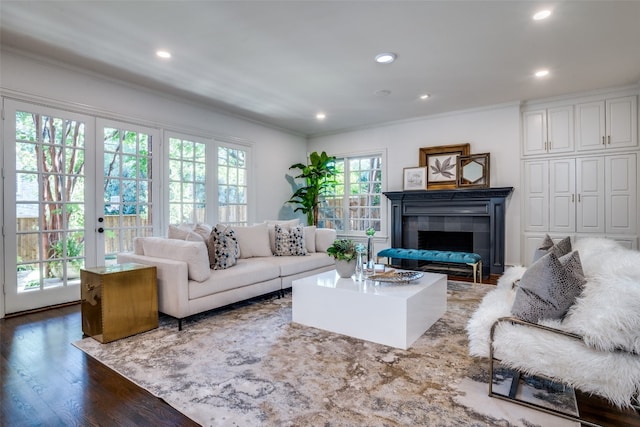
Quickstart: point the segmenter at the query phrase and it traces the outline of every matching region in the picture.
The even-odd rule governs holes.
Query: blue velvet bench
[[[393,259],[401,259],[454,264],[463,264],[472,267],[474,284],[475,285],[477,277],[480,284],[482,281],[482,260],[480,255],[473,253],[450,251],[426,250],[395,248],[387,248],[377,253],[377,258],[388,258],[389,262]]]

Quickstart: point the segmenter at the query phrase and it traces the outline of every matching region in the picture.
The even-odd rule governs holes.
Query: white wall
[[[520,218],[521,214],[520,191],[520,105],[515,103],[485,108],[435,116],[340,134],[316,137],[309,140],[309,151],[326,151],[331,154],[353,153],[377,149],[387,149],[387,187],[384,191],[401,191],[403,186],[403,167],[419,166],[419,148],[464,143],[470,143],[472,154],[490,152],[490,183],[492,187],[514,187],[514,191],[507,201],[506,216],[506,249],[505,260],[506,264],[520,264],[521,231]]]
[[[0,63],[0,91],[30,95],[70,105],[77,109],[86,107],[90,113],[106,117],[136,119],[144,124],[193,133],[203,136],[230,138],[253,144],[253,161],[257,198],[256,221],[277,218],[285,201],[289,199],[292,191],[285,178],[289,165],[304,161],[307,151],[304,137],[232,116],[218,113],[206,106],[187,102],[155,92],[52,63],[22,56],[13,52],[1,51],[2,59]]]
[[[252,144],[253,168],[256,197],[255,221],[278,218],[280,214],[288,217],[291,209],[283,204],[292,195],[292,189],[286,178],[290,165],[304,161],[307,153],[306,138],[236,117],[219,113],[206,106],[188,102],[153,91],[116,81],[111,79],[35,58],[23,56],[15,52],[3,50],[0,54],[0,94],[27,101],[35,100],[54,107],[72,110],[107,118],[124,119],[149,126],[191,133],[199,136],[232,139]],[[4,296],[0,291],[0,318],[4,317]],[[9,207],[3,221],[11,221],[15,214]],[[1,257],[4,261],[4,249]],[[4,269],[0,277],[4,278]]]

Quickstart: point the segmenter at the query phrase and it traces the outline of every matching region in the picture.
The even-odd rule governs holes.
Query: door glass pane
[[[85,142],[83,122],[23,111],[18,111],[15,116],[16,132],[16,188],[17,288],[18,293],[79,284],[79,270],[84,264],[85,257],[84,248],[85,189],[84,184]]]
[[[116,253],[131,251],[134,237],[152,235],[152,175],[151,171],[152,139],[150,135],[140,132],[106,126],[103,130],[104,147],[104,209],[105,265],[116,263]]]

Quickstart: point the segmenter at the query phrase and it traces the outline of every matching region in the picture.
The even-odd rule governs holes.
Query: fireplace
[[[446,250],[478,253],[483,259],[483,277],[492,274],[502,274],[504,270],[505,246],[505,201],[512,191],[512,187],[495,188],[392,192],[384,193],[392,203],[391,212],[391,246],[396,248]],[[415,268],[415,262],[401,261],[406,268]]]
[[[438,231],[424,230],[418,232],[417,248],[420,249],[449,251],[466,252],[474,252],[474,247],[473,243],[474,237],[474,232],[446,231]]]

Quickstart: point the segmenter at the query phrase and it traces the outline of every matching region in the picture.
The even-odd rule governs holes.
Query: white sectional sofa
[[[205,241],[193,241],[159,237],[139,237],[134,240],[134,253],[120,253],[117,257],[118,263],[138,263],[157,267],[159,312],[178,318],[180,329],[182,329],[182,320],[186,317],[254,297],[270,293],[282,293],[284,289],[290,288],[293,280],[310,275],[334,269],[334,260],[325,252],[336,238],[336,230],[311,227],[305,227],[306,247],[307,254],[303,256],[277,256],[273,254],[273,228],[271,228],[271,240],[265,232],[267,225],[263,226],[233,228],[237,231],[240,255],[235,265],[224,269],[212,269]]]

